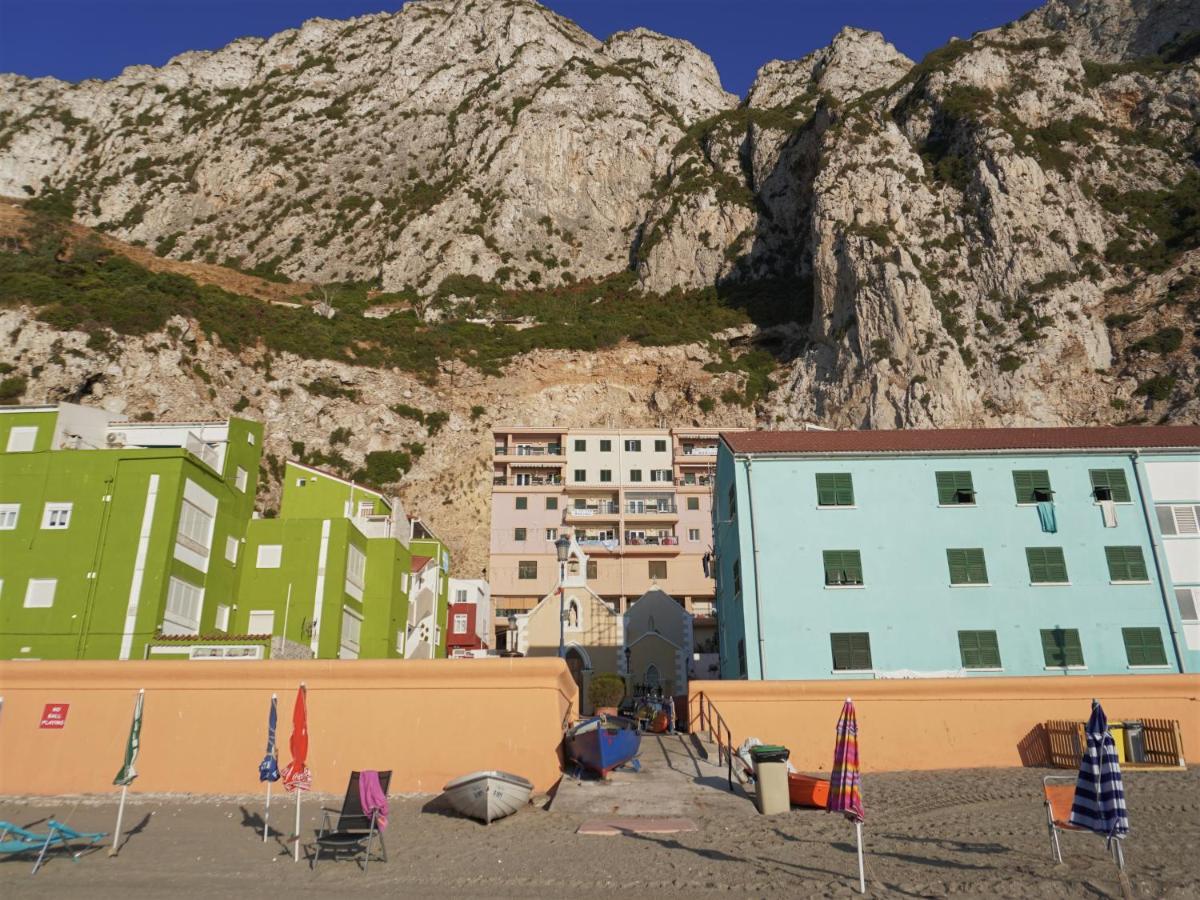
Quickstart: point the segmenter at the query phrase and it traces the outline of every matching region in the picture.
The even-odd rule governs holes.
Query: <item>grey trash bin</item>
[[[751,754],[754,764],[756,792],[756,804],[761,814],[771,815],[790,811],[790,801],[787,776],[787,761],[789,754],[787,748],[770,745],[761,745],[751,748]]]
[[[1124,727],[1126,758],[1129,763],[1145,763],[1147,759],[1145,745],[1143,721],[1125,721]]]

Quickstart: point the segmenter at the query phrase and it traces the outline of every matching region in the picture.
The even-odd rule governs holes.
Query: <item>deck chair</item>
[[[313,869],[323,852],[335,857],[343,855],[357,856],[363,854],[362,867],[365,874],[371,856],[372,846],[377,840],[382,861],[388,861],[382,833],[377,824],[377,813],[365,814],[362,808],[359,785],[360,772],[352,771],[345,796],[337,821],[336,829],[331,829],[331,814],[335,810],[325,809],[312,863]],[[392,772],[388,770],[379,772],[380,785],[386,795]]]
[[[48,825],[49,831],[44,834],[34,832],[4,821],[0,821],[0,853],[16,856],[27,853],[38,853],[31,874],[35,874],[44,863],[48,852],[60,848],[70,850],[72,842],[86,840],[88,844],[73,854],[73,859],[76,860],[99,840],[105,837],[105,833],[88,833],[78,832],[51,819]]]
[[[1080,832],[1088,834],[1095,834],[1091,830],[1071,824],[1069,820],[1074,800],[1077,777],[1073,776],[1045,776],[1043,780],[1044,798],[1052,852],[1057,863],[1063,863],[1058,832]],[[1109,853],[1122,871],[1124,863],[1120,840],[1114,840],[1109,843]]]

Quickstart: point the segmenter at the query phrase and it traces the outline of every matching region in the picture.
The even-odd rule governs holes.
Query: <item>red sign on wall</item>
[[[50,703],[45,705],[39,727],[43,729],[64,729],[70,705],[66,703]]]

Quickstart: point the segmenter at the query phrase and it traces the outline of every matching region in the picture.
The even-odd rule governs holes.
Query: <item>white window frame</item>
[[[6,452],[33,452],[37,441],[39,426],[15,426],[10,429],[6,448]]]
[[[228,633],[231,608],[229,604],[219,604],[216,606],[215,627],[219,630]]]
[[[174,558],[202,572],[208,572],[214,530],[219,507],[217,498],[190,479],[185,479],[180,506],[174,544]]]
[[[20,503],[9,503],[7,504],[0,504],[0,531],[5,530],[15,530],[19,522],[20,511],[21,507]]]
[[[247,622],[247,634],[269,634],[274,635],[274,622],[276,613],[274,609],[257,609],[249,611]],[[260,628],[256,630],[252,623],[256,617],[260,618],[264,616],[270,616],[270,625],[268,629],[264,630]]]
[[[466,634],[468,629],[468,615],[464,613],[455,613],[453,621],[453,633],[457,635],[460,634]]]
[[[548,541],[556,541],[558,537],[558,528],[545,528],[545,539]]]
[[[54,603],[57,586],[57,578],[29,578],[23,604],[24,608],[51,608]],[[48,597],[39,595],[48,590]]]
[[[361,628],[363,616],[347,606],[342,607],[342,624],[339,642],[339,659],[355,659],[359,657],[361,641]],[[348,624],[353,626],[349,630],[353,632],[353,640],[348,634]]]
[[[263,544],[258,546],[256,553],[256,568],[261,569],[276,569],[281,568],[283,544]]]
[[[226,537],[225,557],[231,564],[236,565],[238,560],[238,555],[240,543],[236,537],[231,535]]]
[[[358,600],[362,600],[367,562],[366,553],[351,543],[347,548],[345,587],[346,593]]]
[[[456,602],[461,603],[467,603],[467,596],[468,592],[467,589],[456,589]]]
[[[165,635],[195,635],[199,633],[200,620],[203,612],[204,594],[204,587],[184,580],[172,575],[168,580],[168,586],[161,631]]]
[[[246,491],[248,476],[247,471],[240,466],[236,468],[235,481],[235,486],[237,490],[244,493]]]
[[[701,539],[699,528],[688,528],[688,540],[692,543],[699,543]]]
[[[1163,537],[1167,539],[1197,537],[1200,533],[1200,504],[1162,504],[1156,505],[1156,515],[1165,510],[1169,511],[1174,530],[1170,533],[1162,529],[1162,523],[1160,518],[1159,524]],[[1189,530],[1181,529],[1181,512],[1185,511],[1183,521],[1184,528]]]
[[[42,530],[66,530],[69,526],[74,504],[70,502],[47,502],[44,507],[43,517],[41,525]]]

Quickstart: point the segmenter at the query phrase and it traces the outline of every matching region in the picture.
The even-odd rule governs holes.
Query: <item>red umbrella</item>
[[[301,794],[311,788],[312,775],[307,766],[308,742],[307,705],[306,699],[307,693],[305,684],[301,682],[297,695],[293,712],[293,729],[290,740],[290,750],[293,757],[281,774],[285,789],[289,792],[296,792],[296,842],[294,850],[294,860],[299,861],[300,837],[300,808]]]

